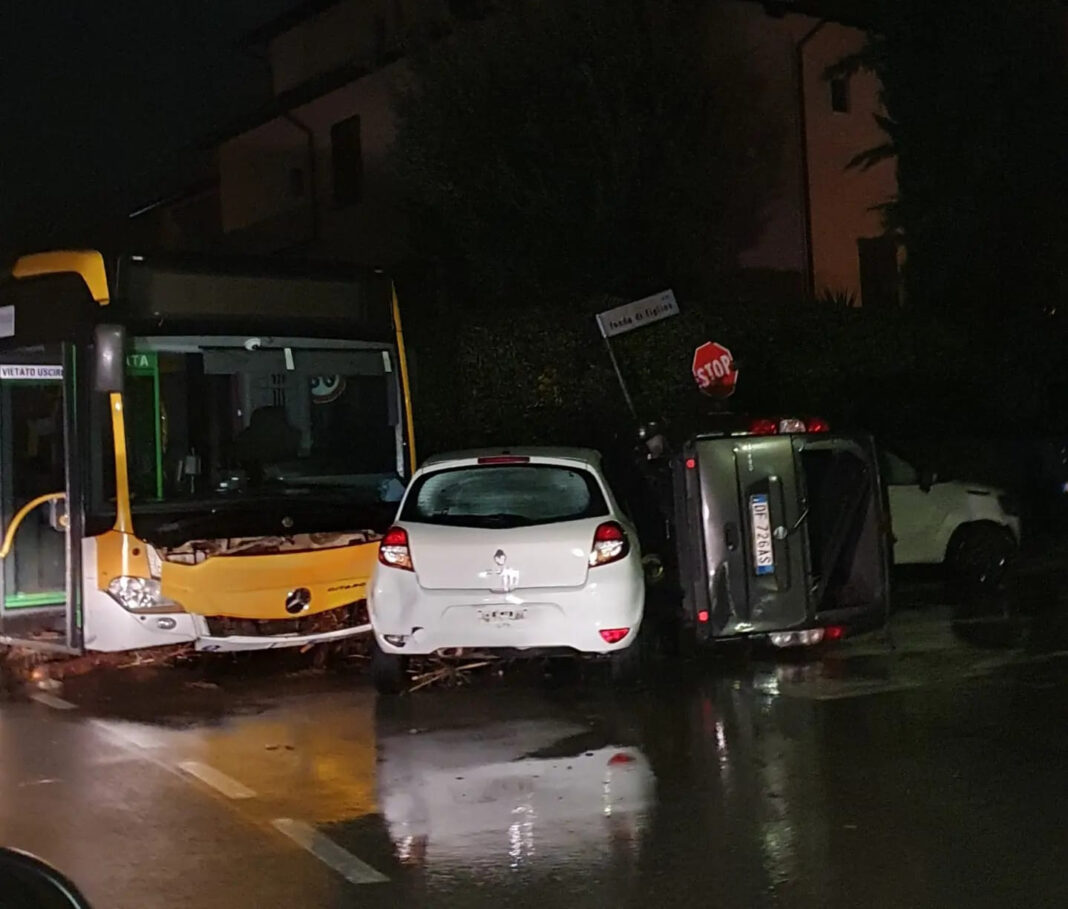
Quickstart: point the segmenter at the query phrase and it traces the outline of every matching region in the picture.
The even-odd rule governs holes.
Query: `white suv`
[[[602,473],[600,455],[587,449],[534,449],[463,452],[432,458],[413,476],[393,526],[382,540],[368,600],[376,644],[371,673],[380,692],[397,691],[404,682],[407,657],[462,651],[522,655],[568,653],[609,655],[617,677],[633,675],[637,658],[636,640],[644,609],[644,579],[636,530],[620,509]]]
[[[977,483],[941,480],[935,475],[924,477],[911,463],[884,448],[881,452],[883,479],[887,488],[894,538],[894,560],[896,564],[944,564],[960,577],[983,582],[997,579],[1008,560],[1019,546],[1021,530],[1018,506],[1012,496],[999,489]]]

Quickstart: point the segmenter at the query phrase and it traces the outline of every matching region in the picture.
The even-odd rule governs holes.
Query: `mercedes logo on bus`
[[[285,608],[288,613],[294,615],[301,613],[307,609],[311,601],[311,591],[307,588],[301,587],[293,590],[287,593],[285,601]]]

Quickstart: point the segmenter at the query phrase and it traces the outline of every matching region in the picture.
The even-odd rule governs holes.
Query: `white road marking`
[[[208,765],[197,761],[178,762],[178,767],[186,773],[199,779],[229,798],[234,799],[247,799],[256,797],[256,793],[236,780]]]
[[[30,699],[54,709],[61,710],[71,710],[78,709],[76,705],[57,696],[44,692],[36,692],[30,695]]]
[[[1014,666],[1027,666],[1056,661],[1068,657],[1068,650],[1060,650],[1037,654],[989,658],[976,664],[969,676],[981,676],[990,674],[1004,668],[1010,668]]]
[[[275,828],[343,876],[346,880],[357,885],[388,882],[390,879],[365,863],[307,824],[300,821],[287,818],[279,818],[271,822]]]
[[[120,724],[99,719],[91,720],[93,725],[115,739],[119,739],[123,744],[130,745],[143,750],[159,747],[161,743],[159,738],[146,728],[135,724]]]

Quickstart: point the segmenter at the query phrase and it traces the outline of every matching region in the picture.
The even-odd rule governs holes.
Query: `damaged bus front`
[[[123,257],[108,270],[97,253],[55,253],[21,259],[0,295],[6,296],[14,331],[0,345],[0,471],[4,475],[3,521],[13,542],[5,560],[0,635],[9,642],[42,644],[68,650],[116,651],[191,642],[200,650],[223,651],[299,646],[339,640],[369,629],[364,591],[377,548],[414,463],[407,369],[395,295],[382,274],[321,266],[270,266],[258,261]],[[60,502],[64,521],[48,523],[44,504]],[[20,364],[38,376],[49,366],[48,379],[11,379]],[[42,459],[40,433],[46,410],[53,416]],[[36,451],[24,441],[38,431]]]

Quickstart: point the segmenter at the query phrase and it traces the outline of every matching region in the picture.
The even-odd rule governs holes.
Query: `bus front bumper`
[[[242,635],[213,636],[208,632],[207,622],[201,617],[197,616],[198,635],[195,641],[195,650],[205,652],[231,652],[280,649],[285,648],[310,646],[320,644],[336,642],[371,632],[370,623],[316,634]]]

